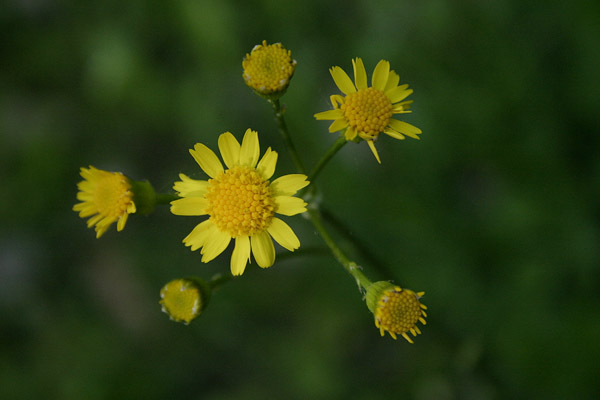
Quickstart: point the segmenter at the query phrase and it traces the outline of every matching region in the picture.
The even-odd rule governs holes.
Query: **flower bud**
[[[161,299],[159,303],[162,305],[162,311],[168,314],[171,320],[178,322],[182,322],[187,325],[194,319],[199,316],[208,304],[211,293],[211,288],[206,282],[198,278],[185,278],[183,279],[176,279],[169,282],[161,289],[160,293]]]
[[[252,89],[260,96],[270,100],[276,100],[284,94],[289,84],[294,72],[297,62],[291,58],[291,51],[286,49],[279,43],[268,45],[264,40],[261,45],[256,45],[250,53],[246,55],[242,63],[243,69],[243,77],[247,85]]]
[[[381,281],[371,284],[367,289],[366,300],[369,310],[373,313],[376,327],[380,329],[381,336],[384,336],[385,331],[388,331],[395,340],[398,334],[405,338],[409,343],[413,343],[412,339],[408,336],[407,332],[409,332],[414,336],[421,333],[416,324],[419,322],[425,326],[427,315],[425,311],[427,307],[420,303],[420,299],[426,292],[420,292],[416,293],[408,289],[403,289],[386,281]]]

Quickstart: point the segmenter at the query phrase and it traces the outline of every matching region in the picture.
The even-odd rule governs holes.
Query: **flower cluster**
[[[320,211],[322,198],[314,185],[317,175],[345,143],[366,141],[377,162],[382,164],[375,143],[382,133],[399,140],[409,137],[419,139],[420,129],[393,116],[409,113],[412,101],[406,98],[414,92],[405,84],[400,84],[400,77],[385,60],[378,61],[369,84],[366,70],[361,58],[352,59],[354,81],[338,66],[331,67],[330,73],[341,94],[330,95],[332,109],[314,114],[315,119],[332,121],[329,132],[340,132],[338,139],[307,174],[288,130],[280,100],[288,88],[297,64],[290,51],[279,43],[269,44],[265,41],[252,49],[242,61],[243,79],[247,86],[270,103],[289,153],[298,171],[274,178],[279,154],[268,146],[262,154],[258,132],[247,128],[240,142],[230,131],[215,137],[221,158],[204,143],[197,143],[188,151],[205,175],[205,179],[194,179],[182,172],[173,184],[173,192],[160,194],[146,181],[134,181],[120,172],[110,172],[91,167],[81,169],[82,182],[78,183],[77,203],[73,208],[81,218],[89,218],[87,225],[94,228],[98,239],[116,222],[117,231],[122,231],[130,215],[151,213],[157,205],[169,205],[172,215],[194,217],[197,224],[183,239],[183,244],[193,251],[199,250],[201,262],[208,263],[224,252],[233,242],[228,273],[218,273],[208,280],[195,277],[170,280],[160,291],[160,305],[173,321],[188,324],[202,314],[208,304],[214,289],[243,274],[253,261],[261,268],[270,268],[276,261],[276,245],[291,252],[301,248],[300,240],[290,225],[282,218],[303,214],[335,258],[357,283],[382,337],[387,331],[394,340],[400,335],[409,342],[421,332],[416,323],[426,324],[426,306],[419,302],[425,292],[414,292],[386,281],[371,282],[356,263],[349,259],[326,228],[326,214]]]

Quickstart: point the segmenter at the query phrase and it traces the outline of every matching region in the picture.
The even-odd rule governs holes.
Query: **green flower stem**
[[[318,209],[314,204],[310,204],[307,208],[307,211],[314,226],[337,260],[356,281],[357,285],[365,290],[373,283],[362,273],[359,266],[355,262],[351,261],[337,244],[325,227],[322,218],[320,211]]]
[[[306,175],[306,170],[296,150],[288,130],[287,125],[283,116],[283,111],[280,104],[279,99],[275,100],[268,100],[272,106],[278,126],[278,128],[284,139],[287,148],[291,156],[297,170],[299,172]]]
[[[208,284],[212,290],[213,290],[226,283],[233,279],[233,275],[229,274],[223,274],[219,273],[214,275],[213,275],[208,283]]]
[[[338,138],[328,150],[321,158],[309,174],[308,179],[312,185],[315,181],[317,176],[323,168],[336,153],[345,145],[347,141],[344,134],[341,134]]]
[[[180,197],[175,194],[169,193],[156,193],[156,204],[161,205],[169,205],[171,201],[173,201],[179,199]]]

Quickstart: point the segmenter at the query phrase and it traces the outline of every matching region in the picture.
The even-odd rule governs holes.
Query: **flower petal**
[[[353,65],[354,75],[355,82],[357,89],[365,89],[368,87],[367,80],[367,76],[365,68],[362,59],[357,57],[357,58],[352,60]]]
[[[315,119],[320,120],[335,120],[343,117],[344,114],[343,114],[342,110],[338,109],[332,109],[334,110],[329,110],[315,114],[314,115]]]
[[[392,103],[396,103],[401,101],[403,100],[411,94],[413,93],[413,89],[406,89],[407,85],[401,85],[387,92],[386,95]]]
[[[274,200],[277,206],[276,212],[280,214],[290,216],[298,214],[306,211],[306,207],[307,203],[302,199],[297,197],[287,196],[276,196]]]
[[[423,133],[420,129],[414,126],[403,121],[401,121],[391,118],[388,123],[391,128],[405,135],[415,139],[421,139],[417,135]]]
[[[372,78],[372,87],[381,91],[385,90],[386,82],[387,84],[390,69],[390,65],[388,61],[382,59],[377,65],[374,70]]]
[[[252,253],[258,265],[262,268],[267,268],[273,265],[275,258],[275,251],[274,246],[272,240],[267,231],[261,231],[251,237],[251,241]]]
[[[378,163],[381,164],[380,158],[376,149],[373,141],[371,140],[367,140],[367,142],[370,148]]]
[[[208,206],[208,202],[206,198],[202,197],[185,197],[171,202],[171,213],[176,215],[187,216],[195,216],[206,215],[206,209]]]
[[[330,125],[328,129],[330,133],[336,132],[341,130],[347,127],[348,126],[348,122],[345,118],[341,118],[336,120]]]
[[[385,92],[394,88],[397,87],[400,79],[399,75],[393,70],[390,70],[387,82],[384,91]]]
[[[203,254],[201,261],[207,263],[212,260],[223,252],[229,244],[231,240],[231,236],[228,234],[217,229],[213,229],[211,235],[206,241],[202,249],[201,250],[201,254]]]
[[[180,181],[175,182],[173,188],[179,195],[181,197],[202,197],[206,194],[208,185],[208,181],[200,180],[195,180],[190,178],[184,174],[179,174]]]
[[[269,147],[262,158],[259,162],[256,169],[260,176],[265,180],[267,180],[271,178],[275,170],[277,162],[278,157],[278,153],[276,151],[272,151],[270,147]]]
[[[404,140],[405,138],[405,136],[396,131],[389,127],[387,127],[384,131],[385,134],[389,135],[389,136],[398,140]]]
[[[197,143],[194,147],[195,148],[190,150],[190,153],[205,173],[212,178],[217,177],[219,173],[223,172],[223,167],[221,163],[213,151],[208,148],[208,147],[201,143]]]
[[[235,238],[235,246],[232,255],[230,265],[231,272],[233,276],[242,275],[247,265],[250,260],[251,249],[250,242],[250,238],[247,236],[239,236]]]
[[[226,166],[229,168],[239,164],[240,152],[241,147],[239,143],[232,133],[226,132],[219,136],[218,143],[219,149]]]
[[[183,243],[187,246],[191,247],[191,250],[194,251],[203,246],[214,230],[216,230],[216,226],[208,219],[199,224],[183,239]]]
[[[356,138],[357,134],[357,132],[353,126],[350,126],[346,129],[345,134],[345,139],[348,141],[354,140]]]
[[[270,188],[271,188],[275,196],[282,196],[280,195],[290,196],[294,195],[297,191],[307,186],[309,183],[307,180],[307,176],[303,174],[289,174],[280,177],[276,179],[270,184]]]
[[[294,251],[300,247],[300,242],[299,240],[291,228],[285,222],[278,218],[273,218],[269,227],[268,232],[278,244],[290,251]]]
[[[239,164],[253,168],[255,167],[260,155],[260,149],[258,135],[257,131],[252,131],[251,129],[247,129],[244,136],[241,147],[239,160]]]
[[[356,92],[356,88],[351,80],[344,70],[337,66],[335,66],[330,69],[330,73],[341,92],[347,95]]]

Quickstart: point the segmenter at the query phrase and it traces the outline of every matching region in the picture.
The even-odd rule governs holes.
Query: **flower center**
[[[414,329],[422,314],[421,305],[415,293],[409,290],[403,290],[398,288],[394,288],[384,292],[378,302],[375,314],[375,318],[379,326],[388,331],[400,334]]]
[[[295,68],[296,62],[291,59],[291,51],[284,49],[280,43],[269,45],[264,40],[262,45],[255,47],[251,53],[246,56],[242,63],[244,72],[243,76],[248,86],[264,94],[278,92],[286,88],[293,73]]]
[[[372,87],[359,90],[346,96],[344,102],[340,107],[350,126],[354,127],[356,131],[370,139],[375,139],[381,131],[383,132],[393,114],[392,109],[392,103],[385,94],[381,91]]]
[[[209,180],[208,191],[205,196],[209,202],[207,212],[210,216],[211,221],[222,231],[228,233],[231,237],[244,236],[250,236],[268,227],[274,214],[276,206],[268,181],[266,181],[252,168],[244,166],[236,166],[225,171],[217,177]]]
[[[98,179],[96,188],[93,193],[93,201],[98,214],[108,217],[116,219],[127,213],[127,210],[132,201],[132,194],[130,190],[131,187],[126,177],[122,174],[117,172],[105,174]]]

